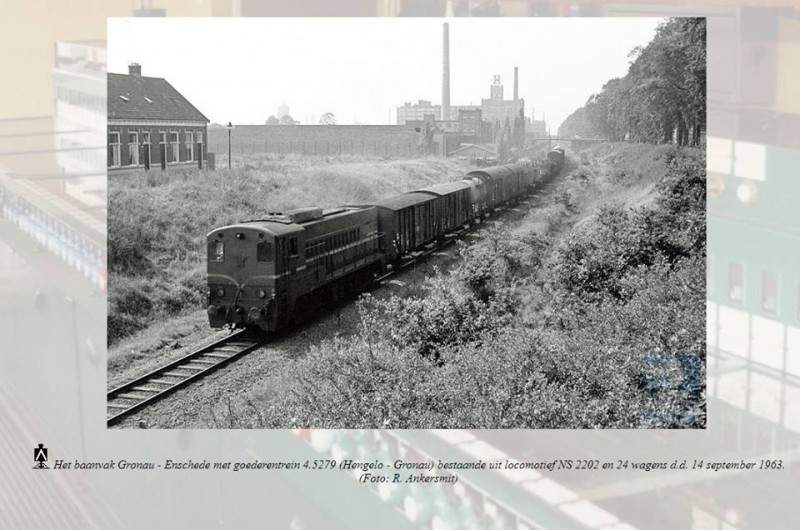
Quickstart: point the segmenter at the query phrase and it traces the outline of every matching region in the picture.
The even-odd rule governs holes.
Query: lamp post
[[[228,147],[229,147],[228,151],[228,155],[229,169],[231,169],[231,132],[233,128],[232,122],[229,121],[229,122],[226,127],[228,130]]]

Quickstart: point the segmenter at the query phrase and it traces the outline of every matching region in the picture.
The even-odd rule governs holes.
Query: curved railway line
[[[183,357],[109,391],[107,395],[107,426],[111,427],[131,415],[142,410],[158,401],[204,377],[266,344],[271,339],[258,329],[243,328],[233,331],[228,335]],[[411,253],[394,269],[374,279],[372,285],[379,286],[392,277],[422,261],[431,255],[447,247],[466,233],[475,230],[464,228],[446,236],[442,242],[430,244],[422,249]],[[534,191],[525,195],[517,204],[526,204],[530,206],[533,201],[550,191],[564,173],[560,171],[555,177]],[[518,207],[511,207],[502,210],[498,208],[493,211],[498,216],[502,216],[510,212],[519,212]],[[487,221],[482,221],[476,228],[486,225]]]

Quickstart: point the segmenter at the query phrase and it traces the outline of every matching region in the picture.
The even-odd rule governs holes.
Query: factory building
[[[519,67],[514,67],[513,99],[504,99],[504,88],[499,75],[495,75],[489,91],[491,97],[481,100],[481,105],[452,105],[450,99],[450,67],[449,26],[446,22],[443,26],[442,71],[442,92],[440,105],[435,105],[429,100],[419,100],[415,103],[408,102],[397,108],[397,125],[414,127],[420,130],[427,122],[440,133],[468,138],[473,142],[481,142],[492,141],[494,127],[498,123],[502,125],[508,119],[511,123],[525,112],[524,99],[519,97]],[[526,129],[538,132],[542,124],[533,124],[527,119]]]
[[[419,100],[414,104],[407,102],[404,105],[397,108],[397,125],[412,125],[408,122],[421,122],[429,119],[438,120],[441,115],[441,105],[432,105],[431,101],[427,100]]]
[[[502,124],[507,119],[513,123],[514,119],[522,113],[524,116],[524,99],[518,98],[518,67],[514,68],[514,98],[509,100],[504,99],[504,87],[501,81],[501,76],[495,74],[490,90],[490,99],[482,99],[481,107],[483,119],[493,124],[499,121]]]

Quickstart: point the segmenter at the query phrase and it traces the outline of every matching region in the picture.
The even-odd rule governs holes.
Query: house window
[[[139,165],[139,151],[138,132],[129,132],[129,140],[128,165],[134,166]]]
[[[729,300],[733,302],[741,303],[743,300],[744,278],[743,273],[743,267],[741,263],[731,263],[729,269]]]
[[[187,131],[185,134],[185,160],[194,161],[194,153],[193,136],[192,132]]]
[[[174,163],[179,162],[179,146],[178,131],[170,131],[170,151],[171,149],[170,157],[170,161]]]
[[[199,131],[196,134],[196,143],[198,147],[198,151],[197,156],[199,159],[203,159],[203,153],[204,149],[203,142],[203,132]]]
[[[151,152],[151,138],[150,133],[151,132],[147,131],[142,133],[143,139],[142,138],[143,149],[146,159],[148,163],[152,163]]]
[[[121,153],[120,132],[110,132],[108,136],[109,148],[108,162],[110,167],[119,167],[121,164]]]
[[[763,311],[774,314],[777,313],[778,307],[778,289],[777,274],[770,272],[764,272],[762,278],[762,307]]]

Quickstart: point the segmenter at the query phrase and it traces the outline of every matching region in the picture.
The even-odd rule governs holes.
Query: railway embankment
[[[705,424],[704,374],[705,204],[704,152],[638,145],[611,144],[572,154],[562,174],[544,190],[466,236],[462,241],[368,294],[284,336],[123,423],[162,427],[218,426],[223,428],[306,427],[527,427],[696,427]],[[208,335],[203,311],[197,311],[151,326],[148,332],[120,342],[108,377],[124,378]]]
[[[237,166],[206,172],[137,172],[109,182],[109,215],[108,268],[109,272],[108,339],[112,347],[124,338],[136,335],[145,343],[123,348],[123,352],[151,349],[148,328],[188,315],[205,304],[205,235],[214,228],[259,217],[268,212],[313,205],[325,208],[348,204],[366,203],[411,189],[460,178],[466,167],[462,162],[438,159],[394,160],[359,156],[319,157],[256,155],[237,159]],[[179,341],[180,333],[168,340]]]

